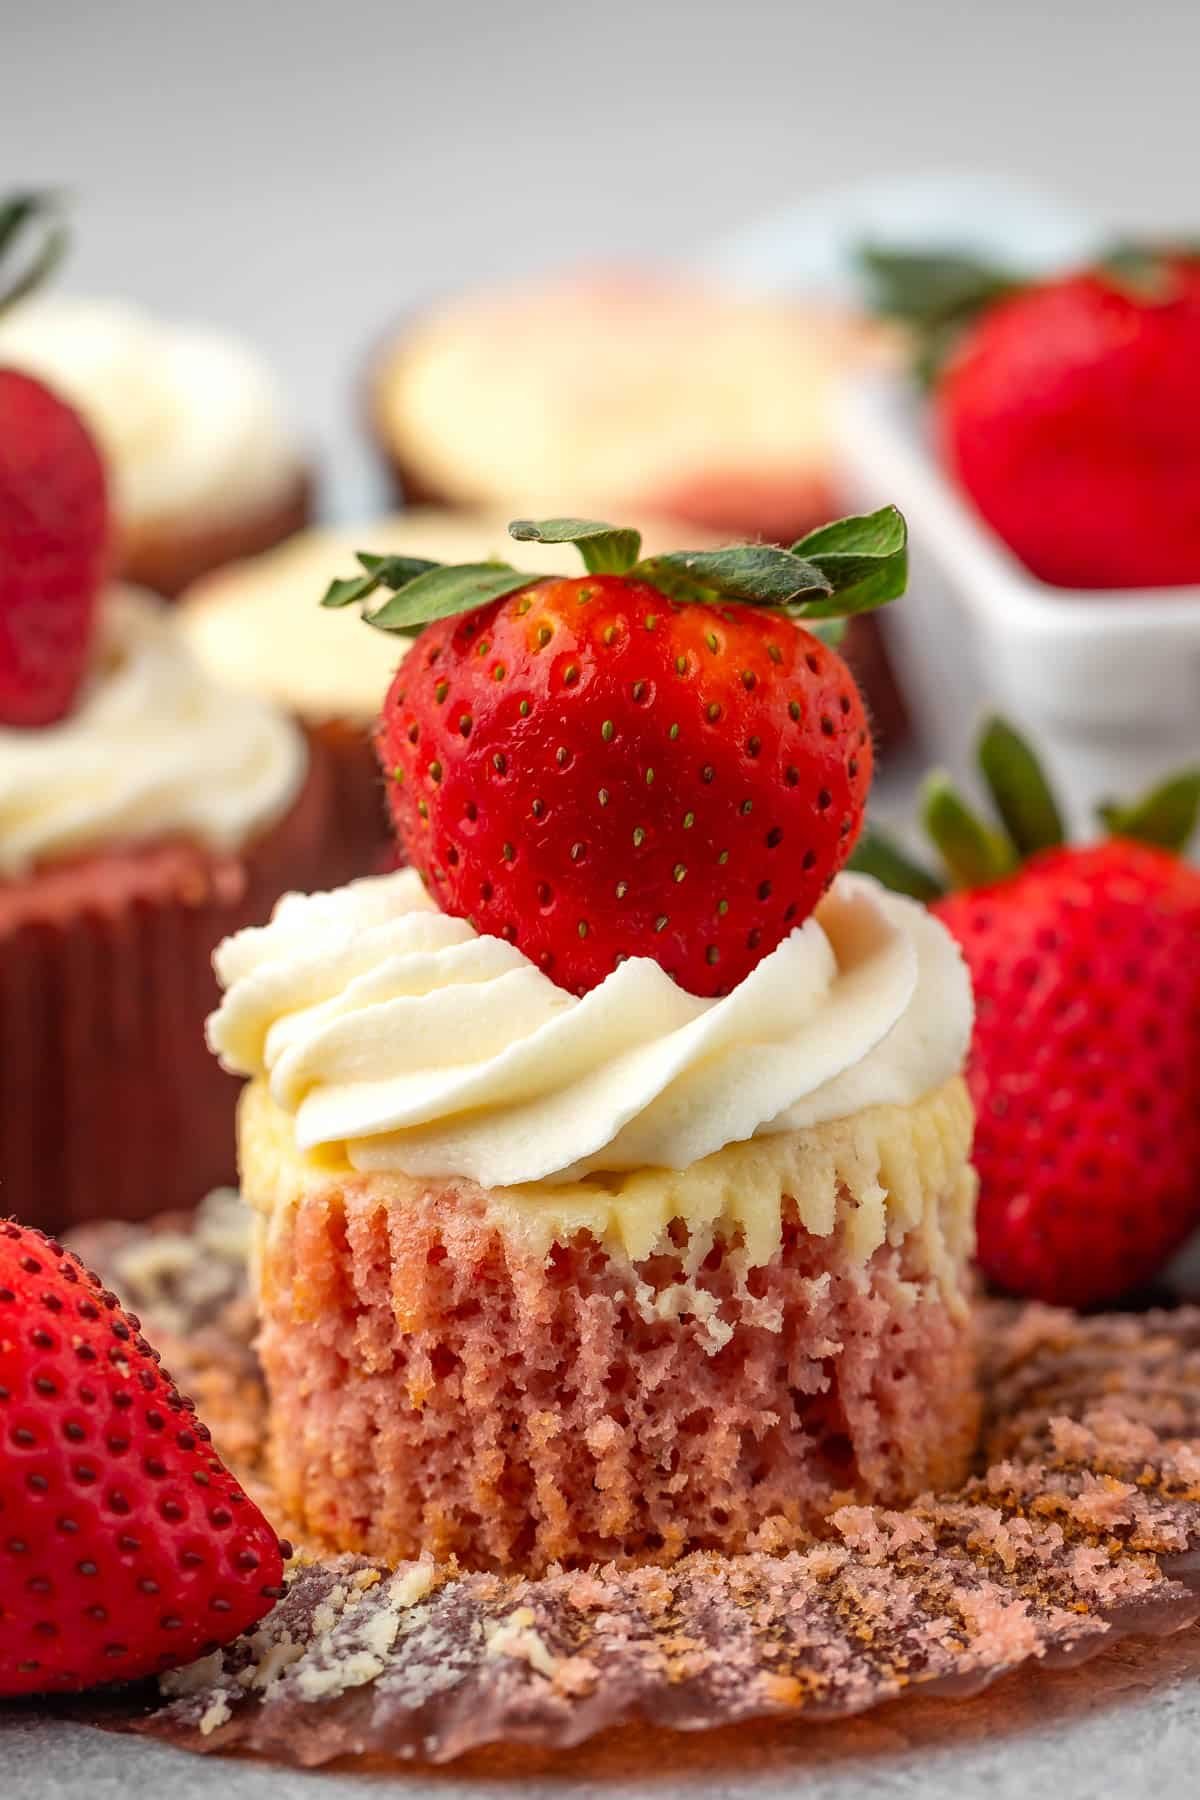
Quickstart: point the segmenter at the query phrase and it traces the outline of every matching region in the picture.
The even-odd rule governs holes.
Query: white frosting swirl
[[[112,474],[115,512],[128,531],[172,521],[221,521],[277,502],[298,475],[301,464],[270,373],[250,349],[212,330],[166,324],[125,305],[91,300],[41,299],[17,307],[0,319],[0,363],[21,367],[51,384],[78,408],[93,429]]]
[[[962,1067],[973,1012],[968,975],[949,933],[922,908],[861,877],[842,875],[819,908],[726,997],[706,1000],[686,993],[650,959],[630,959],[581,999],[557,987],[516,948],[438,911],[411,870],[322,894],[284,897],[268,926],[241,932],[221,945],[214,960],[226,997],[209,1022],[209,1043],[233,1072],[267,1077],[272,1097],[293,1118],[300,1148],[339,1145],[358,1170],[397,1169],[412,1175],[468,1177],[490,1188],[648,1167],[684,1168],[731,1143],[826,1122],[875,1104],[911,1104]]]
[[[300,790],[307,769],[307,748],[300,728],[268,704],[220,685],[187,653],[169,611],[143,593],[114,587],[101,606],[96,664],[73,712],[60,723],[38,730],[0,729],[0,877],[12,877],[37,863],[99,846],[186,834],[218,852],[232,851],[280,817]]]

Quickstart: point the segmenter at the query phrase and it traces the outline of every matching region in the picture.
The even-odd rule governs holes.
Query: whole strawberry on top
[[[54,723],[69,711],[87,667],[96,603],[108,569],[110,538],[106,478],[96,447],[78,415],[43,384],[16,370],[0,366],[0,727],[36,727]],[[22,195],[0,205],[0,271],[9,264],[23,234],[48,212],[44,196]],[[56,258],[62,241],[57,227],[50,223],[38,253],[0,292],[0,308],[23,296]]]
[[[1067,588],[1130,588],[1200,584],[1200,253],[1169,250],[1120,250],[1091,268],[1035,283],[961,259],[872,252],[868,258],[883,308],[917,326],[931,393],[942,460],[991,526],[1039,580]]]
[[[207,1430],[165,1372],[134,1318],[73,1255],[32,1228],[0,1220],[0,1697],[67,1691],[151,1676],[232,1640],[264,1615],[279,1596],[284,1554],[290,1553],[214,1453]]]
[[[973,977],[977,1012],[968,1076],[978,1115],[974,1157],[981,1183],[977,1217],[979,1262],[993,1280],[1011,1292],[1059,1304],[1087,1305],[1109,1301],[1153,1276],[1200,1221],[1200,871],[1180,858],[1200,808],[1200,768],[1175,778],[1134,806],[1104,808],[1110,839],[1086,846],[1065,846],[1059,810],[1028,746],[1007,724],[993,720],[981,737],[978,756],[1004,828],[984,823],[941,775],[930,778],[924,817],[955,885],[950,891],[876,832],[866,833],[854,864],[927,901],[959,942]]]
[[[816,634],[825,621],[881,605],[903,590],[906,557],[904,521],[892,509],[822,527],[788,550],[756,545],[639,560],[638,533],[584,520],[519,521],[510,528],[515,539],[577,543],[589,573],[574,578],[540,579],[501,563],[444,568],[414,558],[361,557],[363,576],[332,584],[324,604],[347,605],[386,587],[394,593],[369,621],[389,631],[424,627],[388,692],[376,738],[402,845],[444,909],[516,944],[559,985],[582,994],[628,957],[647,956],[699,996],[726,993],[810,913],[854,847],[871,778],[873,749],[862,699],[841,656]]]

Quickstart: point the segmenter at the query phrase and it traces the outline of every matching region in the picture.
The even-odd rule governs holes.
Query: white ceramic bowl
[[[995,707],[1035,736],[1077,833],[1091,832],[1098,801],[1133,798],[1167,773],[1200,760],[1200,588],[1082,593],[1052,588],[1034,579],[980,519],[943,473],[929,446],[920,398],[901,378],[872,378],[845,391],[837,424],[845,490],[854,506],[866,511],[891,500],[906,514],[910,529],[910,581],[907,595],[881,617],[927,755],[961,777],[970,769],[970,748],[981,711]]]

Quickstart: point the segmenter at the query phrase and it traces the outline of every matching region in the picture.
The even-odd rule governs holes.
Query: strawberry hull
[[[238,1083],[220,1069],[205,1047],[203,1022],[218,997],[210,954],[224,934],[264,919],[280,892],[311,885],[325,851],[329,790],[327,762],[317,754],[301,793],[283,819],[236,855],[219,855],[180,840],[117,848],[42,867],[28,877],[0,884],[0,1201],[3,1211],[52,1232],[95,1217],[141,1218],[166,1206],[189,1206],[211,1188],[234,1179],[233,1122]]]

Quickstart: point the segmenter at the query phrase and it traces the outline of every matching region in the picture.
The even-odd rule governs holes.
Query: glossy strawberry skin
[[[78,416],[45,386],[23,373],[0,367],[0,726],[37,727],[53,723],[69,712],[87,668],[96,602],[108,567],[109,525],[105,475],[96,447]]]
[[[0,1221],[0,1696],[67,1691],[144,1677],[192,1659],[252,1626],[281,1592],[282,1550],[274,1531],[214,1455],[207,1431],[162,1369],[133,1318],[73,1256],[31,1228]]]
[[[442,908],[516,944],[556,982],[575,993],[593,988],[626,956],[651,956],[685,988],[702,996],[726,992],[807,916],[848,856],[859,830],[872,769],[870,737],[861,697],[841,657],[790,621],[750,607],[680,604],[625,576],[541,581],[467,615],[427,627],[396,675],[376,741],[400,838]]]
[[[1080,589],[1152,587],[1200,583],[1200,262],[1177,260],[1165,266],[1160,285],[1141,291],[1102,274],[1086,273],[1023,290],[985,312],[960,343],[940,377],[934,398],[942,458],[986,520],[1036,577],[1050,584]]]
[[[979,1260],[987,1275],[1010,1292],[1068,1306],[1105,1303],[1152,1276],[1200,1220],[1200,874],[1166,852],[1117,840],[1096,846],[1047,852],[993,888],[954,894],[934,907],[964,951],[975,985],[977,1016],[968,1077],[978,1114],[975,1159],[981,1183],[978,1217]]]

